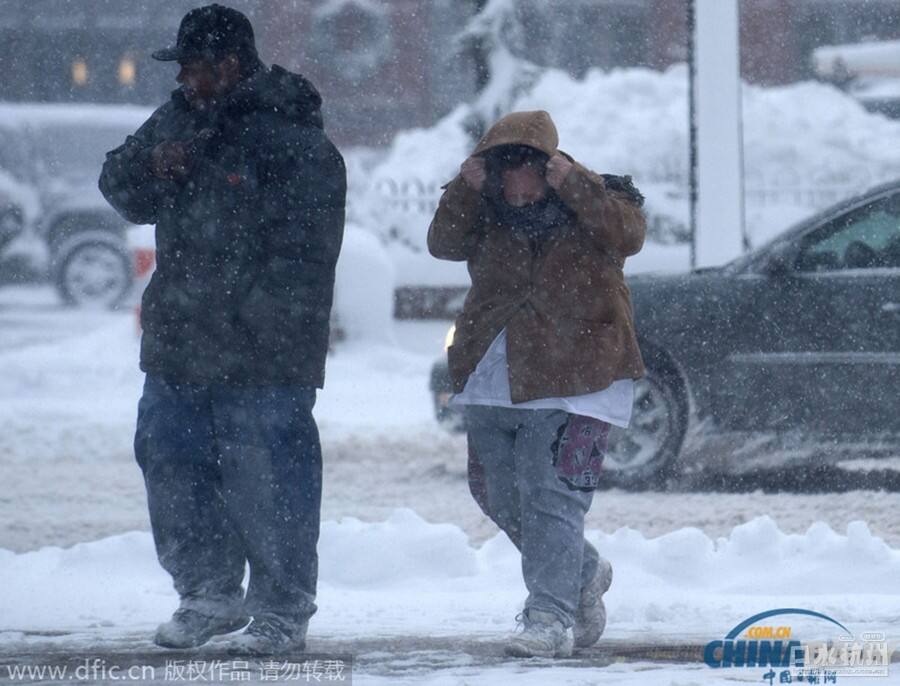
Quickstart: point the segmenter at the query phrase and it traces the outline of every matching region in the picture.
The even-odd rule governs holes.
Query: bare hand
[[[474,190],[481,192],[487,177],[484,158],[479,156],[471,156],[462,163],[460,170],[461,175],[468,186]]]
[[[190,159],[186,143],[178,141],[164,141],[156,146],[151,152],[151,171],[157,177],[166,180],[182,180],[187,176]]]
[[[548,184],[555,190],[559,190],[565,179],[574,167],[573,163],[560,153],[556,153],[547,163],[546,168],[545,178]]]

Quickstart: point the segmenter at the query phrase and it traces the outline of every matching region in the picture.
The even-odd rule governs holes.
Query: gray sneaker
[[[305,651],[308,622],[304,621],[297,623],[291,622],[275,615],[257,615],[244,632],[232,640],[228,649],[228,654],[236,656],[266,656]]]
[[[601,557],[596,573],[590,582],[582,588],[573,629],[575,646],[581,648],[590,647],[598,641],[605,628],[607,618],[605,605],[602,596],[610,588],[613,573],[611,564]]]
[[[510,637],[505,645],[505,653],[510,656],[517,657],[570,657],[573,650],[573,640],[571,634],[554,614],[532,609],[524,611],[522,618],[524,625],[523,631]]]
[[[171,620],[160,625],[157,630],[154,641],[159,647],[181,649],[198,647],[206,643],[214,636],[230,633],[246,626],[249,621],[249,617],[240,612],[224,615],[207,615],[190,608],[179,608],[173,615]]]

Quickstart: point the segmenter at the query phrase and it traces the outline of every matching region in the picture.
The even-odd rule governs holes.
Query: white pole
[[[696,263],[698,267],[719,265],[741,254],[744,243],[743,163],[738,0],[695,0],[694,52],[696,77],[693,84],[697,137],[697,225],[694,232]]]

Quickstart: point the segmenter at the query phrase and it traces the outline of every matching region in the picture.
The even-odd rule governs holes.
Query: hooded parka
[[[556,193],[570,211],[570,218],[537,245],[498,218],[488,197],[472,189],[460,175],[447,184],[427,236],[430,254],[441,259],[467,261],[472,285],[457,321],[453,343],[447,353],[455,393],[464,390],[467,379],[501,330],[506,328],[511,401],[518,403],[540,398],[577,396],[602,390],[616,380],[641,378],[644,368],[635,334],[630,297],[622,272],[626,257],[639,252],[645,237],[645,218],[633,195],[610,188],[604,178],[570,159],[574,165]],[[501,145],[527,145],[551,157],[557,153],[558,133],[547,111],[511,113],[495,124],[478,144],[473,154],[481,155]]]

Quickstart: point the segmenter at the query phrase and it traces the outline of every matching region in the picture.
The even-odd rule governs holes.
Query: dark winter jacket
[[[190,109],[180,90],[120,147],[108,153],[100,179],[100,189],[111,204],[130,222],[156,225],[157,268],[142,298],[141,368],[174,381],[194,383],[323,385],[335,269],[343,233],[346,186],[344,160],[323,131],[319,95],[311,83],[274,65],[270,70],[261,66],[208,115]],[[193,141],[194,164],[186,182],[161,180],[150,173],[150,155],[155,144],[166,141]]]
[[[498,216],[486,195],[471,189],[460,175],[447,186],[429,230],[428,245],[433,256],[450,260],[467,260],[472,285],[457,321],[454,341],[447,354],[455,392],[460,392],[500,330],[507,329],[507,359],[512,402],[517,403],[540,398],[576,396],[602,390],[616,380],[641,378],[645,370],[634,330],[630,294],[623,277],[624,259],[642,249],[646,223],[640,206],[641,195],[622,177],[603,177],[575,162],[556,194],[569,210],[568,218],[534,249],[528,237]],[[525,145],[541,151],[550,157],[557,153],[558,135],[550,116],[544,111],[511,113],[494,125],[477,146],[474,154],[482,154],[501,145]]]

